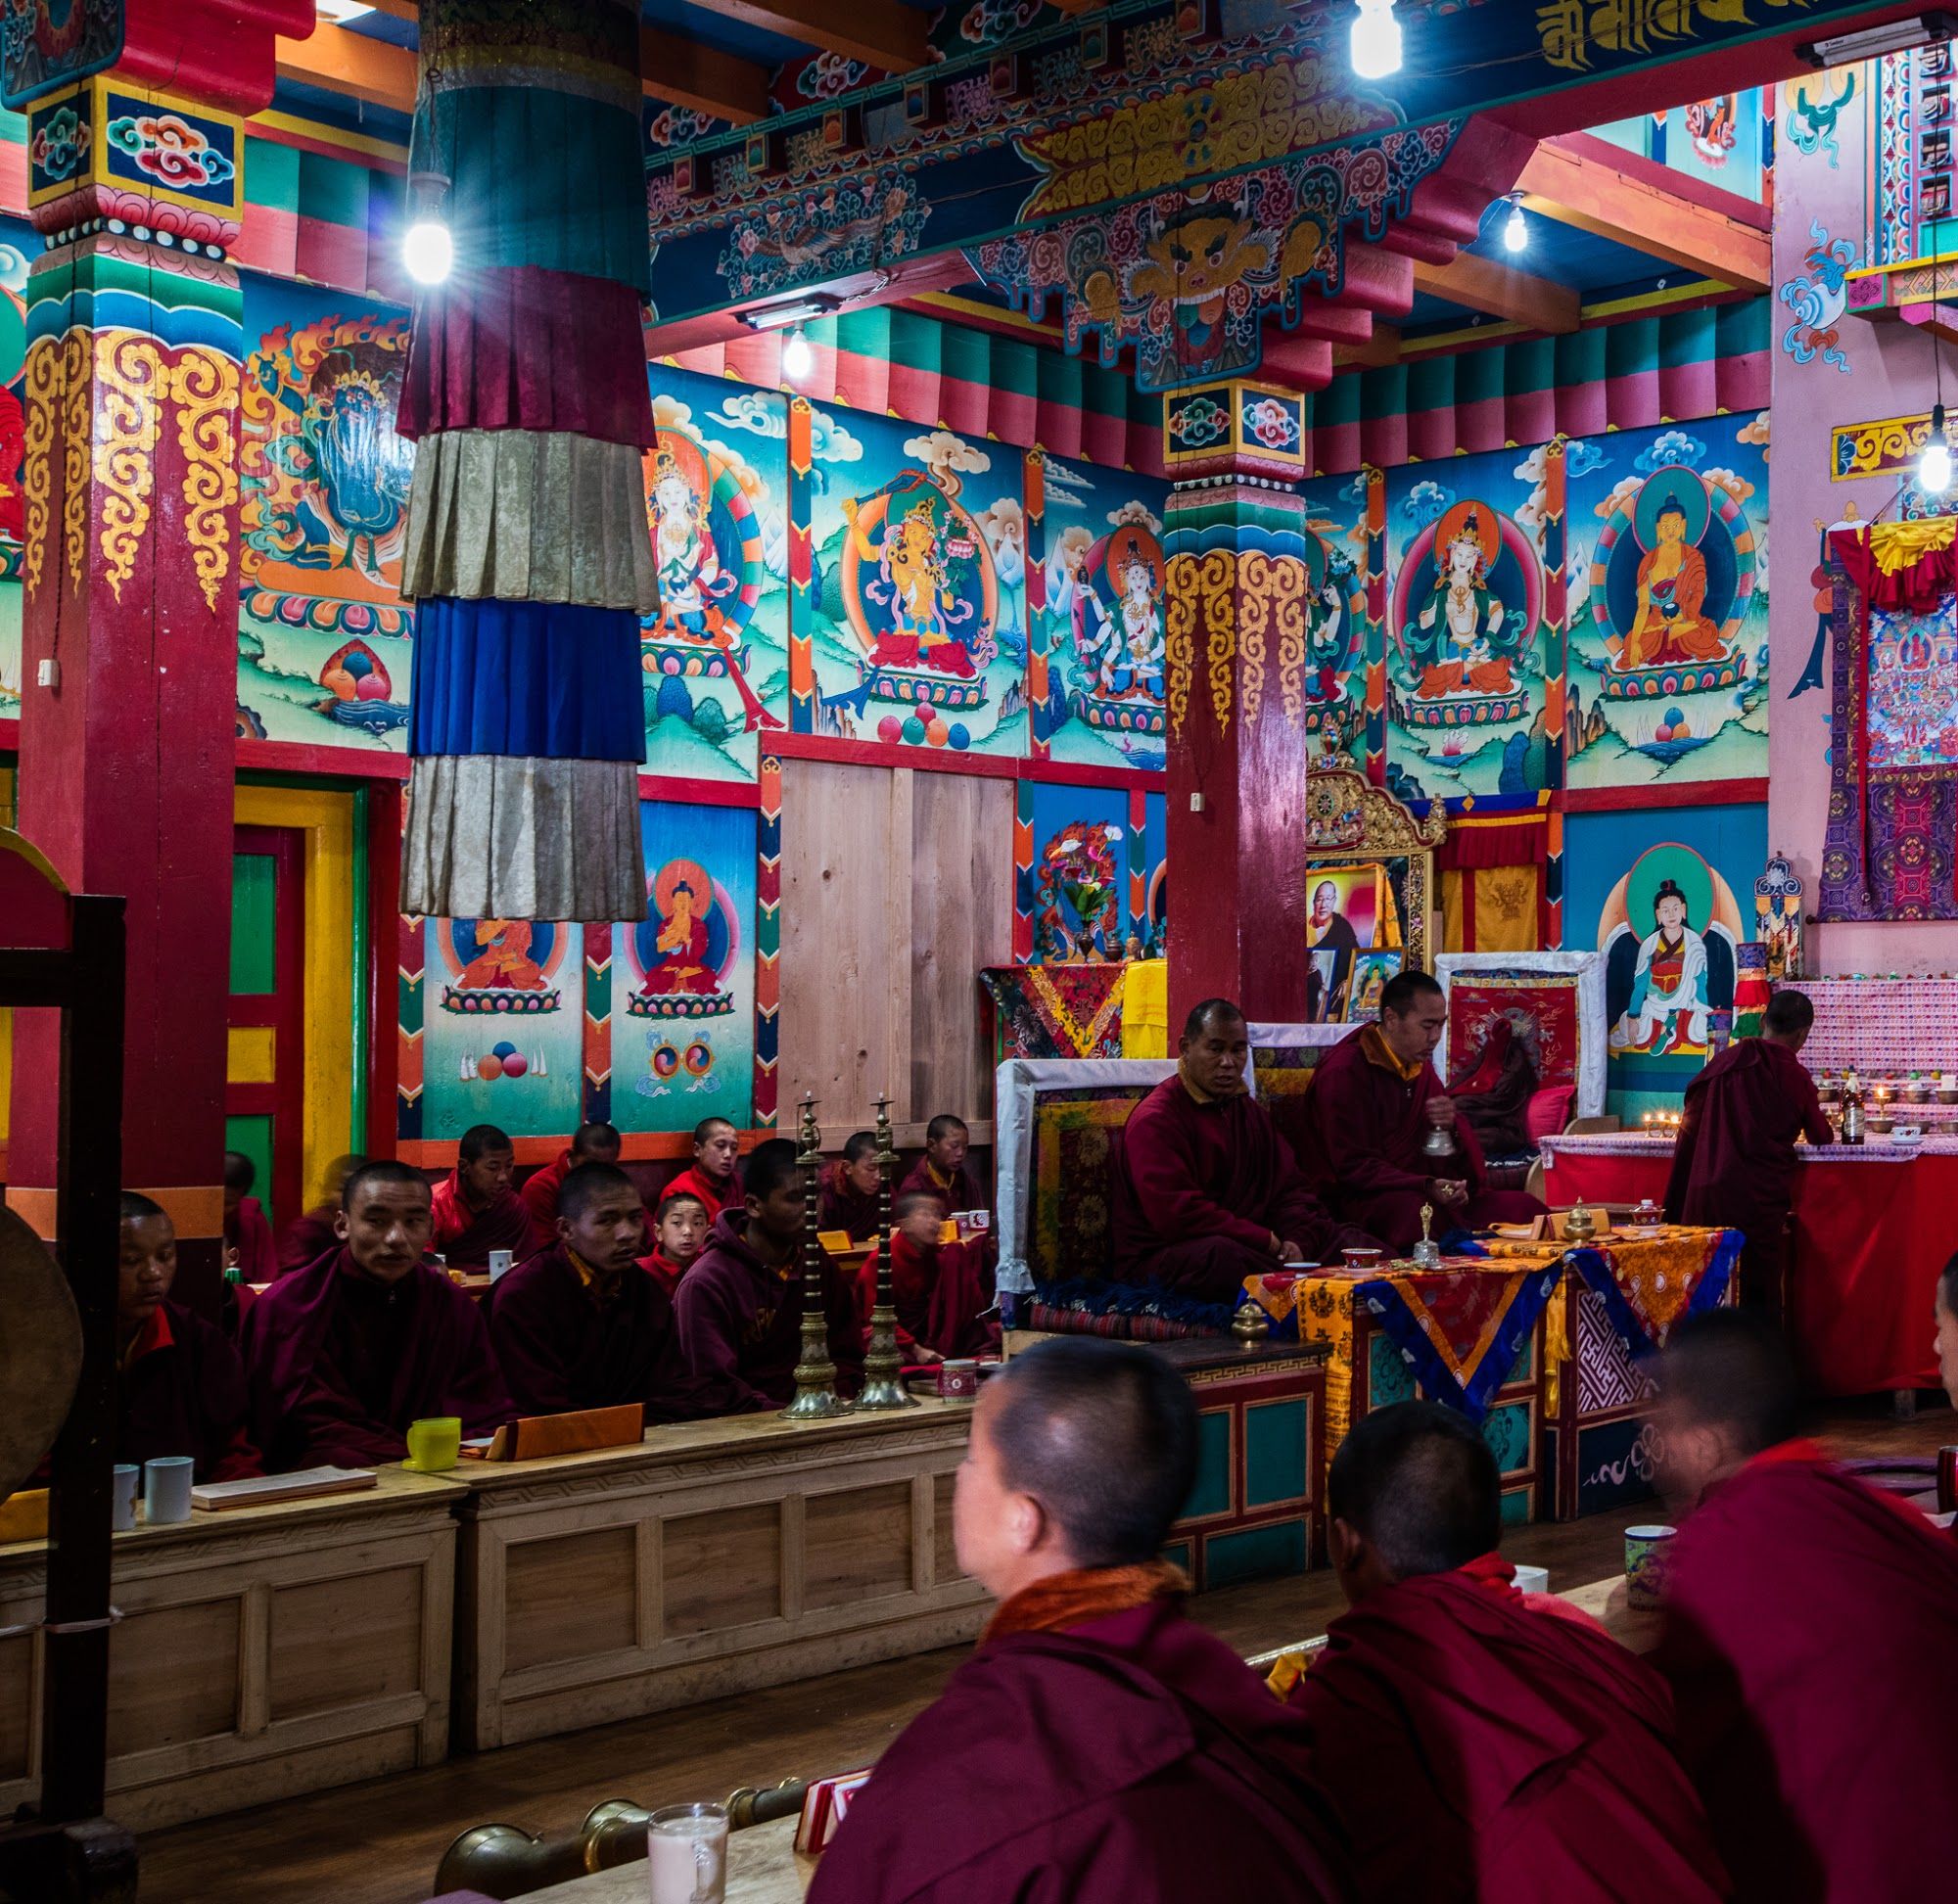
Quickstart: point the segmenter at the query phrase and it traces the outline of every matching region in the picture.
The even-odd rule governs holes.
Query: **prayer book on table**
[[[191,1491],[192,1507],[197,1509],[219,1511],[268,1505],[289,1500],[352,1493],[374,1489],[378,1479],[374,1470],[322,1467],[196,1486]]]
[[[853,1796],[871,1777],[870,1767],[848,1774],[811,1782],[806,1790],[794,1847],[797,1852],[807,1855],[821,1852],[833,1838],[845,1816]]]
[[[525,1416],[504,1424],[487,1444],[468,1444],[463,1452],[471,1458],[499,1462],[536,1459],[637,1444],[644,1438],[644,1405],[635,1403],[550,1416]]]

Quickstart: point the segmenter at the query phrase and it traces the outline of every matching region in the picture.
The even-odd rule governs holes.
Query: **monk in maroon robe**
[[[432,1200],[433,1230],[429,1247],[448,1268],[481,1273],[488,1268],[491,1252],[506,1250],[517,1260],[531,1253],[532,1226],[528,1209],[513,1188],[515,1153],[508,1136],[495,1126],[478,1125],[465,1132],[458,1144],[458,1161],[448,1178],[435,1185]]]
[[[982,1253],[974,1242],[943,1242],[947,1211],[935,1193],[909,1190],[894,1200],[891,1246],[893,1299],[900,1347],[909,1360],[926,1362],[998,1353],[1001,1341],[1000,1324],[993,1308],[990,1279]],[[863,1264],[862,1309],[867,1326],[875,1297],[878,1262],[874,1253]]]
[[[1075,1337],[1046,1342],[1011,1362],[982,1389],[953,1505],[956,1558],[1000,1602],[975,1653],[956,1671],[941,1697],[891,1743],[819,1862],[809,1904],[976,1904],[1005,1899],[1075,1904],[1283,1904],[1345,1896],[1323,1801],[1305,1769],[1310,1735],[1232,1651],[1182,1614],[1183,1576],[1156,1558],[1195,1475],[1196,1418],[1188,1386],[1167,1365],[1138,1346]]]
[[[682,1277],[703,1253],[713,1225],[704,1201],[688,1190],[669,1190],[662,1198],[653,1220],[650,1251],[638,1259],[640,1269],[658,1281],[670,1300],[676,1296]]]
[[[1235,1303],[1245,1277],[1299,1262],[1334,1261],[1341,1246],[1375,1247],[1371,1235],[1338,1226],[1312,1191],[1268,1112],[1245,1092],[1249,1034],[1241,1012],[1228,1000],[1212,999],[1192,1010],[1181,1041],[1178,1073],[1153,1089],[1131,1112],[1110,1173],[1113,1274],[1119,1279],[1161,1286],[1208,1303]]]
[[[825,1231],[844,1231],[854,1240],[867,1240],[877,1236],[879,1197],[878,1143],[873,1132],[858,1132],[848,1139],[842,1160],[824,1167],[819,1189],[819,1227]]]
[[[726,1119],[708,1118],[696,1126],[693,1136],[693,1164],[667,1184],[660,1194],[660,1201],[677,1193],[693,1194],[705,1204],[712,1222],[729,1208],[740,1214],[743,1207],[743,1185],[738,1168],[739,1140],[735,1128]]]
[[[430,1192],[419,1173],[396,1162],[375,1162],[362,1167],[348,1181],[337,1247],[308,1268],[283,1277],[255,1304],[245,1319],[245,1353],[259,1439],[272,1472],[313,1465],[364,1466],[402,1460],[407,1426],[419,1418],[459,1416],[467,1438],[490,1433],[514,1414],[476,1302],[424,1259],[431,1229]]]
[[[611,1123],[589,1122],[580,1127],[565,1149],[552,1163],[533,1173],[517,1190],[530,1218],[532,1251],[539,1252],[552,1248],[558,1240],[557,1222],[561,1186],[570,1172],[584,1163],[618,1164],[622,1147],[621,1136]]]
[[[328,1173],[328,1199],[304,1212],[282,1232],[278,1242],[276,1275],[282,1276],[317,1261],[319,1257],[338,1245],[337,1223],[346,1183],[368,1160],[359,1154],[349,1154],[339,1158]]]
[[[932,1117],[927,1127],[925,1153],[900,1181],[897,1191],[925,1191],[937,1195],[950,1213],[990,1208],[990,1199],[982,1192],[968,1166],[969,1130],[961,1120],[947,1113]]]
[[[1958,1767],[1958,1548],[1909,1506],[1866,1487],[1800,1438],[1798,1382],[1787,1349],[1765,1318],[1724,1309],[1677,1324],[1660,1365],[1655,1420],[1666,1496],[1685,1510],[1669,1558],[1661,1641],[1652,1659],[1673,1686],[1684,1761],[1701,1791],[1740,1898],[1783,1901],[1925,1899],[1952,1895],[1951,1807]]]
[[[1741,1300],[1777,1317],[1783,1314],[1783,1236],[1793,1201],[1797,1137],[1822,1145],[1834,1139],[1813,1080],[1797,1056],[1813,1023],[1813,1003],[1800,992],[1781,991],[1769,1002],[1760,1036],[1736,1041],[1708,1063],[1687,1088],[1664,1209],[1670,1222],[1740,1230],[1747,1239],[1742,1259]]]
[[[171,1218],[150,1198],[127,1192],[122,1196],[117,1330],[118,1367],[116,1461],[138,1464],[156,1458],[191,1456],[197,1482],[223,1481],[256,1476],[263,1471],[248,1428],[248,1393],[243,1364],[224,1332],[168,1297],[176,1270],[176,1235]]]
[[[277,1256],[271,1229],[259,1200],[250,1194],[256,1180],[256,1168],[250,1157],[235,1151],[226,1151],[223,1187],[223,1229],[227,1268],[236,1268],[241,1281],[252,1284],[268,1282],[276,1273]]]
[[[508,1273],[493,1286],[489,1299],[490,1339],[516,1410],[531,1416],[641,1403],[648,1423],[689,1419],[720,1412],[726,1397],[686,1370],[670,1297],[662,1282],[640,1271],[637,1259],[644,1245],[643,1204],[632,1181],[618,1166],[591,1162],[568,1174],[560,1190],[556,1244]]]
[[[1500,1555],[1500,1478],[1495,1458],[1468,1419],[1435,1403],[1404,1402],[1366,1415],[1341,1443],[1329,1473],[1331,1556],[1351,1610],[1329,1625],[1327,1648],[1290,1690],[1289,1702],[1313,1726],[1315,1774],[1348,1832],[1360,1895],[1471,1904],[1474,1899],[1723,1899],[1729,1890],[1702,1805],[1676,1755],[1670,1696],[1663,1681],[1592,1620],[1547,1596],[1518,1594]]]
[[[781,1408],[794,1396],[804,1304],[802,1189],[793,1143],[772,1138],[757,1146],[748,1163],[744,1211],[725,1210],[714,1224],[708,1247],[680,1282],[676,1302],[682,1351],[692,1375],[715,1384],[727,1395],[727,1413]],[[861,1378],[862,1352],[856,1292],[825,1264],[823,1275],[828,1344],[847,1393]]]
[[[1392,1251],[1403,1252],[1421,1238],[1422,1206],[1433,1209],[1432,1235],[1503,1223],[1528,1223],[1546,1207],[1524,1192],[1488,1190],[1484,1185],[1482,1153],[1468,1120],[1446,1094],[1430,1061],[1446,1024],[1445,998],[1438,984],[1424,972],[1398,973],[1383,989],[1378,1024],[1363,1026],[1326,1054],[1314,1072],[1304,1107],[1309,1132],[1306,1170],[1345,1222],[1366,1228]],[[1429,1155],[1424,1145],[1432,1130],[1447,1131],[1453,1148],[1445,1155]]]
[[[1947,1261],[1938,1280],[1934,1303],[1935,1349],[1939,1369],[1940,1381],[1954,1409],[1958,1409],[1958,1254]]]

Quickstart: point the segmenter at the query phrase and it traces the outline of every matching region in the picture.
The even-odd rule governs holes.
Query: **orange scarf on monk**
[[[1011,1596],[998,1606],[981,1638],[981,1645],[1017,1634],[1061,1631],[1172,1597],[1181,1600],[1190,1592],[1190,1583],[1181,1568],[1165,1563],[1153,1562],[1116,1567],[1071,1570],[1051,1575]]]
[[[1413,1082],[1421,1077],[1428,1066],[1425,1058],[1410,1063],[1399,1058],[1388,1045],[1376,1024],[1369,1024],[1360,1032],[1361,1047],[1369,1062],[1391,1073],[1404,1082]]]

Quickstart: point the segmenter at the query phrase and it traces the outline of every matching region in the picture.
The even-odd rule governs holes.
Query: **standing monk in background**
[[[1779,1319],[1784,1309],[1782,1235],[1792,1207],[1797,1138],[1822,1145],[1834,1140],[1813,1081],[1798,1055],[1815,1019],[1812,1001],[1801,992],[1778,991],[1768,1004],[1760,1037],[1736,1040],[1689,1083],[1664,1204],[1670,1222],[1732,1229],[1744,1233],[1741,1292],[1743,1303]]]
[[[1408,970],[1389,980],[1381,995],[1379,1022],[1362,1027],[1331,1049],[1317,1066],[1304,1104],[1311,1139],[1306,1164],[1340,1218],[1374,1232],[1391,1251],[1404,1251],[1421,1237],[1422,1205],[1434,1207],[1437,1233],[1509,1222],[1527,1223],[1545,1211],[1541,1201],[1524,1193],[1484,1189],[1482,1156],[1472,1129],[1446,1092],[1430,1061],[1447,1022],[1442,987],[1427,973]],[[1429,1131],[1448,1131],[1454,1147],[1445,1157],[1425,1154]]]
[[[458,1163],[448,1178],[435,1187],[432,1200],[433,1231],[427,1246],[450,1268],[479,1272],[487,1269],[491,1251],[508,1250],[516,1261],[532,1253],[532,1228],[529,1213],[512,1186],[515,1161],[510,1138],[498,1128],[485,1124],[466,1130],[458,1144]]]
[[[242,1282],[256,1284],[270,1281],[277,1272],[277,1255],[271,1229],[258,1199],[250,1194],[256,1182],[256,1166],[243,1152],[226,1151],[224,1167],[224,1235],[230,1267],[237,1267]]]

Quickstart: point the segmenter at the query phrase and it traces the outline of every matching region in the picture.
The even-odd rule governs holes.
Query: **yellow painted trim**
[[[270,1084],[276,1080],[275,1040],[274,1027],[232,1027],[228,1029],[227,1082],[237,1084]]]
[[[409,148],[397,143],[350,131],[335,125],[276,111],[267,111],[254,116],[244,122],[248,134],[259,128],[287,132],[325,144],[405,163]]]
[[[233,813],[237,824],[297,828],[304,832],[304,1013],[302,1160],[303,1184],[309,1187],[323,1183],[329,1163],[349,1149],[352,1096],[352,945],[353,800],[351,793],[279,787],[238,786]]]

